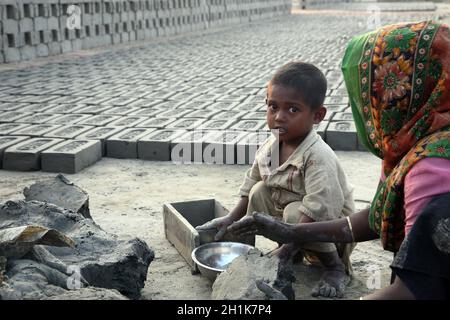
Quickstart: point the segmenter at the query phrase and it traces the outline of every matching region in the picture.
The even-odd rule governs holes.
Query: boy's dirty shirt
[[[274,135],[268,138],[261,146],[256,153],[254,163],[250,169],[246,172],[245,179],[239,190],[240,196],[248,196],[252,187],[259,181],[263,180],[265,184],[269,189],[276,209],[281,217],[284,209],[287,204],[300,201],[298,209],[304,214],[316,221],[330,220],[347,216],[354,212],[354,205],[351,188],[348,184],[343,170],[334,152],[313,129],[287,160],[280,166],[270,167],[270,162],[277,164],[279,157],[275,156],[271,158],[271,154],[278,155],[278,144]]]

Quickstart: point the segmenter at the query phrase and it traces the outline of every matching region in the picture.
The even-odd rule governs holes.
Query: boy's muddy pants
[[[300,201],[290,202],[282,211],[276,208],[269,190],[266,186],[263,181],[259,181],[252,188],[249,194],[249,201],[247,211],[247,215],[251,214],[255,211],[270,214],[270,215],[280,219],[284,222],[292,224],[297,224],[299,221],[302,214],[299,209]],[[351,274],[350,254],[355,246],[353,243],[348,244],[321,242],[314,242],[302,244],[301,248],[306,257],[310,262],[315,264],[319,262],[315,253],[330,253],[337,250],[339,255],[346,267],[347,273]]]

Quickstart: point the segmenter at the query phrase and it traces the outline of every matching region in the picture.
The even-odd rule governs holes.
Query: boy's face
[[[314,124],[318,124],[324,118],[326,111],[325,107],[320,107],[313,111],[310,106],[306,105],[297,90],[293,88],[280,85],[272,85],[270,82],[267,89],[267,96],[266,103],[268,108],[266,117],[269,129],[274,130],[278,130],[280,142],[290,143],[299,145],[311,130]]]

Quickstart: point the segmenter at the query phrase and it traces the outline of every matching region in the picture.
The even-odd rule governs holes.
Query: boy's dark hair
[[[298,91],[302,97],[304,102],[314,110],[322,106],[325,98],[327,87],[327,81],[323,73],[318,68],[311,64],[302,62],[289,62],[276,71],[275,75],[272,78],[270,83],[273,85],[278,85],[290,87]]]

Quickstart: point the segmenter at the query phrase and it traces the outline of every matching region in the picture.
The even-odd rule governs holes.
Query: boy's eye
[[[276,110],[277,108],[277,106],[273,104],[268,104],[268,108],[272,110]]]
[[[300,111],[299,110],[297,107],[293,106],[289,108],[289,111],[293,113]]]

